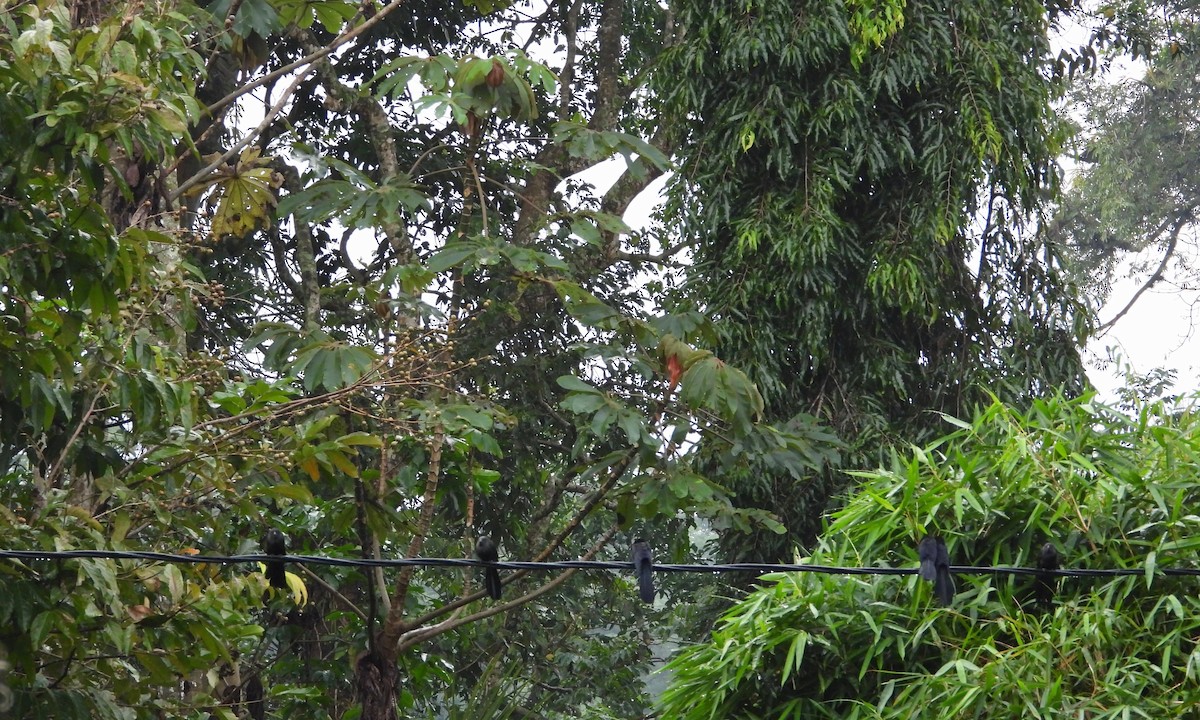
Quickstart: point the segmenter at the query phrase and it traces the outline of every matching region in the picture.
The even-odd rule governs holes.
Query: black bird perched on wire
[[[476,557],[485,562],[498,562],[498,549],[496,543],[488,536],[482,536],[478,539],[475,549]],[[497,600],[501,598],[501,580],[497,569],[489,566],[485,571],[485,584],[488,594],[492,599]]]
[[[632,562],[638,581],[640,599],[646,603],[653,603],[655,598],[655,590],[653,580],[653,562],[650,547],[643,539],[638,538],[633,541],[631,548]]]
[[[275,528],[270,528],[266,533],[262,541],[262,548],[265,555],[287,555],[287,545],[286,538],[282,532]],[[265,566],[265,576],[271,587],[279,589],[287,588],[286,576],[283,561],[266,561]]]
[[[947,548],[943,539],[939,536],[926,535],[920,542],[918,548],[920,562],[919,577],[934,584],[934,594],[942,605],[947,606],[951,605],[956,591],[954,581],[949,569],[950,563]]]
[[[1053,603],[1057,581],[1056,577],[1039,573],[1035,579],[1034,596],[1039,605],[1047,609],[1051,607]],[[1060,568],[1060,557],[1058,551],[1052,543],[1046,542],[1040,550],[1037,559],[1037,566],[1039,570],[1052,571]]]

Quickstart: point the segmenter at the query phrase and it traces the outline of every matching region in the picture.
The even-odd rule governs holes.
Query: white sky
[[[1128,364],[1135,374],[1142,374],[1159,367],[1176,370],[1177,376],[1175,392],[1189,393],[1200,388],[1200,340],[1193,325],[1200,319],[1200,294],[1195,290],[1182,290],[1168,283],[1161,283],[1142,295],[1130,311],[1116,323],[1109,333],[1092,341],[1087,348],[1089,377],[1100,391],[1103,399],[1111,400],[1115,389],[1121,385],[1123,372],[1114,363],[1106,362],[1111,350],[1120,356],[1122,364]],[[1143,280],[1124,280],[1115,285],[1109,301],[1099,312],[1100,322],[1107,321],[1123,308],[1141,285]]]

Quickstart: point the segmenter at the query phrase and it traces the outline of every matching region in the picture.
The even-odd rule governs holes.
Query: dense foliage
[[[698,526],[735,548],[750,534],[786,531],[753,559],[789,556],[796,541],[810,541],[838,472],[938,428],[937,410],[961,413],[987,387],[1018,402],[1051,388],[1079,389],[1075,344],[1088,330],[1061,276],[1057,250],[1024,229],[1054,187],[1050,159],[1058,143],[1041,5],[991,2],[950,9],[926,2],[662,3],[652,0],[564,0],[545,3],[309,0],[6,0],[0,19],[0,309],[0,548],[139,549],[215,555],[256,551],[268,527],[284,531],[292,550],[347,557],[468,556],[482,534],[499,542],[501,559],[627,558],[630,540],[646,537],[659,560],[688,558]],[[0,637],[13,713],[31,717],[635,717],[650,707],[642,682],[666,638],[683,632],[696,579],[659,577],[660,605],[641,605],[630,574],[506,573],[502,600],[491,603],[473,571],[288,566],[287,589],[269,588],[256,566],[177,565],[95,559],[0,564]],[[674,170],[670,202],[647,228],[626,224],[633,198]],[[594,185],[582,171],[607,160],[617,180]]]
[[[1047,32],[1059,11],[1037,2],[796,3],[686,2],[679,4],[685,40],[670,51],[667,100],[686,117],[674,195],[678,226],[696,244],[683,302],[702,308],[718,326],[715,351],[748,371],[765,397],[767,417],[785,424],[826,423],[846,446],[849,466],[874,463],[887,446],[930,439],[937,426],[935,411],[966,413],[990,391],[1017,402],[1058,386],[1074,392],[1084,383],[1076,349],[1088,333],[1088,318],[1065,277],[1059,246],[1032,232],[1045,201],[1057,188],[1056,157],[1065,135],[1050,106],[1058,88]],[[743,557],[784,559],[814,539],[826,499],[844,484],[829,470],[797,480],[767,468],[746,467],[736,481],[739,502],[787,509],[789,535],[727,540],[728,552]]]
[[[691,434],[714,434],[729,452],[800,466],[823,461],[799,436],[758,425],[762,398],[742,373],[682,340],[697,319],[669,317],[632,278],[666,259],[650,253],[652,237],[627,227],[621,217],[632,198],[670,165],[666,152],[643,137],[652,109],[627,83],[671,38],[651,31],[668,23],[658,3],[450,4],[271,1],[126,3],[7,1],[0,23],[0,239],[0,356],[7,370],[0,382],[0,545],[19,548],[143,549],[223,554],[254,551],[268,526],[285,531],[292,549],[353,557],[463,556],[487,533],[510,559],[625,557],[634,531],[652,539],[661,558],[688,547],[685,529],[702,517],[733,526],[775,522],[769,513],[735,509],[723,488],[682,461]],[[0,631],[18,716],[103,717],[355,714],[368,718],[521,713],[634,715],[647,705],[640,680],[667,625],[649,625],[628,577],[510,574],[503,604],[487,605],[473,572],[292,569],[290,592],[267,592],[255,567],[182,566],[91,560],[1,565]],[[601,192],[571,175],[614,155],[628,166],[615,187]]]
[[[1198,568],[1197,474],[1200,470],[1200,417],[1193,411],[1146,404],[1127,415],[1089,400],[1040,400],[1024,413],[993,403],[969,424],[946,418],[957,430],[927,446],[899,454],[878,471],[860,474],[863,483],[845,507],[831,517],[816,551],[805,561],[820,565],[917,567],[917,541],[928,532],[946,537],[953,565],[1034,566],[1042,543],[1054,543],[1066,568],[1131,568],[1140,571],[1131,577],[1062,578],[1052,607],[1036,604],[1031,576],[959,574],[953,607],[939,609],[928,584],[912,576],[852,576],[803,573],[772,575],[723,617],[709,643],[688,647],[668,665],[675,679],[664,699],[664,716],[684,718],[753,717],[907,718],[927,716],[932,707],[945,717],[1040,718],[1192,717],[1200,700],[1200,655],[1194,642],[1200,623],[1195,577],[1164,577],[1159,568]]]

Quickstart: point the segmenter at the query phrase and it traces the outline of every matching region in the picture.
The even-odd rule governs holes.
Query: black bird
[[[282,532],[275,528],[270,528],[261,542],[264,554],[271,555],[287,555],[287,549],[286,538]],[[282,589],[287,587],[285,571],[285,563],[281,561],[266,561],[265,566],[265,576],[271,587]]]
[[[954,581],[949,569],[950,562],[947,549],[944,540],[939,536],[926,535],[920,542],[918,548],[920,562],[919,577],[934,584],[934,594],[942,605],[947,606],[951,604],[956,591]]]
[[[655,590],[653,580],[653,562],[650,547],[643,539],[638,538],[633,541],[631,548],[632,563],[638,578],[639,596],[646,603],[653,603],[655,598]]]
[[[498,562],[498,549],[496,544],[489,536],[482,536],[478,539],[475,549],[476,557],[485,562]],[[501,580],[497,569],[489,566],[485,571],[485,584],[488,594],[492,599],[497,600],[501,598]]]
[[[1057,579],[1054,575],[1038,574],[1035,580],[1034,595],[1038,604],[1044,608],[1050,608],[1053,604]],[[1048,542],[1042,546],[1037,558],[1037,567],[1041,570],[1050,571],[1060,569],[1060,556],[1054,545]]]

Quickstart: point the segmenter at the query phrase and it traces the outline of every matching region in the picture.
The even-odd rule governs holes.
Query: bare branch
[[[231,102],[259,87],[287,74],[298,68],[308,65],[326,57],[339,48],[381,22],[393,11],[404,5],[403,0],[396,0],[378,9],[375,15],[362,24],[352,28],[336,38],[328,45],[278,69],[267,74],[257,80],[243,86],[207,107],[208,113],[214,113]]]
[[[559,112],[561,118],[566,118],[571,116],[570,110],[573,97],[573,87],[575,76],[575,60],[577,53],[577,33],[579,16],[582,5],[582,0],[576,0],[568,11],[563,28],[565,39],[566,54],[560,76],[559,99]]]
[[[1177,215],[1163,256],[1155,271],[1137,291],[1124,307],[1112,318],[1097,328],[1096,337],[1101,337],[1111,330],[1116,323],[1129,312],[1142,295],[1162,279],[1165,271],[1177,248],[1177,242],[1182,229],[1192,221],[1191,211]]]
[[[485,597],[486,593],[482,591],[460,599],[424,616],[413,623],[418,628],[407,633],[401,639],[397,650],[402,651],[433,637],[470,623],[514,609],[548,593],[561,585],[579,571],[569,568],[551,580],[528,593],[510,601],[492,606],[479,612],[456,619],[452,618],[432,626],[420,627],[434,618],[455,610],[468,603]],[[593,559],[612,539],[618,530],[613,526],[603,534],[580,559],[585,560]],[[528,572],[520,571],[505,579],[507,583]]]
[[[307,577],[313,580],[328,592],[345,608],[356,615],[364,622],[368,620],[367,615],[359,607],[326,581],[319,575],[315,573],[305,566],[301,564],[297,566]]]

